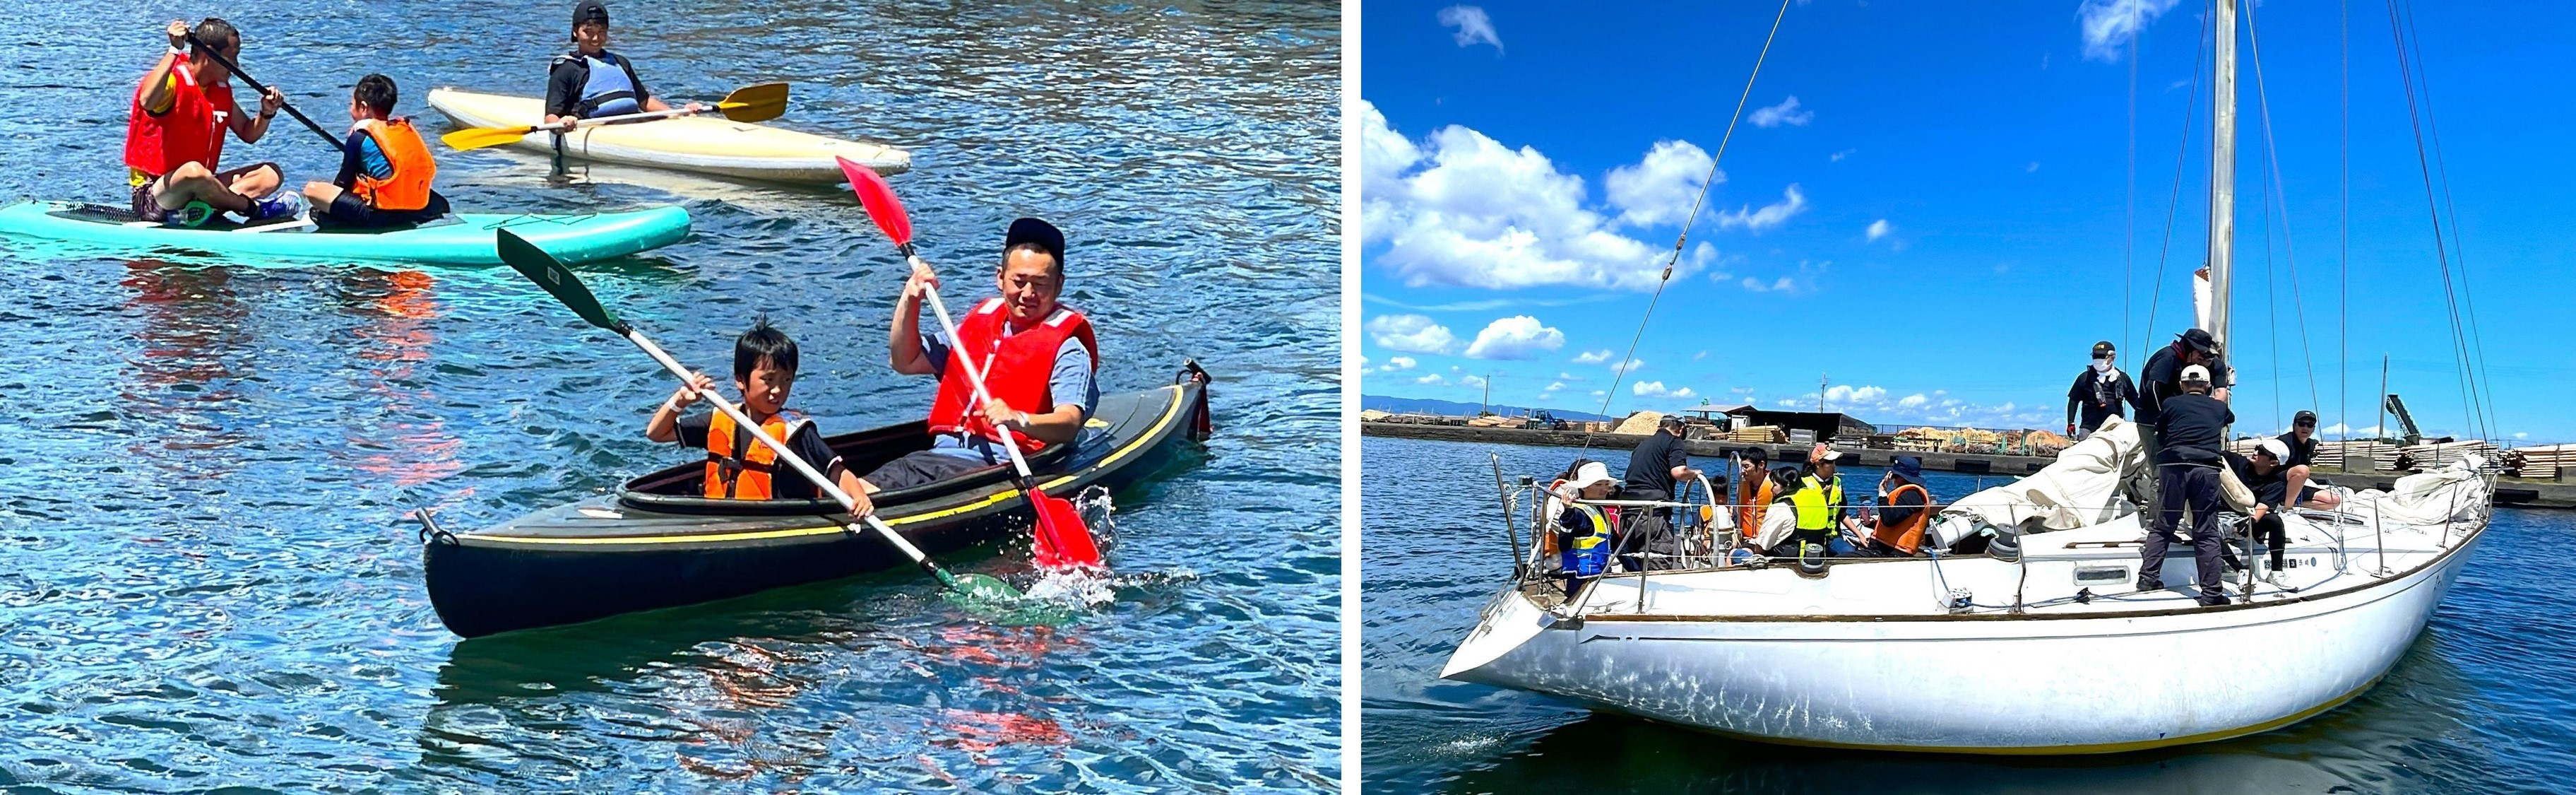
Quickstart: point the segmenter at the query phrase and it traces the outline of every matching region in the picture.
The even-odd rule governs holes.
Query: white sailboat
[[[2268,550],[2231,540],[2246,569],[2228,577],[2230,604],[2201,608],[2187,544],[2168,551],[2167,590],[2134,591],[2145,521],[2122,484],[2146,469],[2137,426],[2114,421],[2041,472],[1942,508],[1932,535],[1942,546],[1972,532],[2000,536],[1995,554],[1838,560],[1820,577],[1803,576],[1791,565],[1744,564],[1710,554],[1676,569],[1599,577],[1569,603],[1559,582],[1539,575],[1535,543],[1516,581],[1495,596],[1441,672],[1442,677],[1556,695],[1605,710],[1768,742],[1867,749],[1990,754],[2108,753],[2216,740],[2288,726],[2355,698],[2386,674],[2417,637],[2485,533],[2492,485],[2469,464],[2403,477],[2392,490],[2351,493],[2334,512],[2302,510],[2283,517],[2289,539],[2278,585],[2266,581]],[[2203,326],[2225,340],[2232,255],[2235,3],[2214,3],[2217,61],[2209,279]],[[1515,504],[1540,505],[1549,496],[1525,481]]]

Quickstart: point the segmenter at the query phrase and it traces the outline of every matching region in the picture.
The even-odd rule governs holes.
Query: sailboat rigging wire
[[[2141,341],[2138,350],[2149,356],[2154,349],[2154,326],[2178,209],[2179,196],[2183,190],[2182,179],[2191,137],[2191,131],[2202,74],[2201,70],[2209,44],[2212,13],[2205,13],[2195,55],[2192,88],[2188,95],[2184,116],[2185,125],[2179,138],[2176,166],[2166,222],[2159,253],[2154,289],[2150,290],[2150,308],[2140,329]]]
[[[2248,39],[2257,79],[2257,92],[2265,145],[2265,160],[2268,167],[2266,197],[2279,208],[2282,238],[2298,333],[2310,391],[2310,406],[2319,405],[2315,368],[2304,315],[2304,303],[2296,268],[2295,250],[2288,204],[2285,194],[2286,182],[2282,177],[2268,101],[2268,93],[2260,56],[2260,39],[2254,4],[2247,4],[2245,12]],[[2276,412],[2279,405],[2278,397],[2277,362],[2279,351],[2277,336],[2277,309],[2274,307],[2274,341]],[[2266,206],[2265,211],[2267,269],[2269,258],[2271,206]]]
[[[2491,438],[2496,433],[2493,402],[2495,394],[2491,381],[2492,373],[2484,356],[2482,338],[2474,305],[2474,293],[2469,282],[2469,271],[2458,214],[2452,196],[2444,151],[2439,139],[2438,116],[2432,104],[2429,76],[2420,81],[2425,103],[2425,120],[2430,139],[2436,172],[2441,188],[2444,212],[2452,218],[2450,237],[2453,259],[2459,263],[2461,295],[2469,341],[2475,360],[2472,379],[2485,397],[2483,401],[2473,400],[2484,426],[2480,435]],[[2414,58],[2419,74],[2422,70],[2421,35],[2416,31],[2412,6],[2407,5],[2406,16],[2409,38],[2415,51]]]
[[[2452,279],[2449,250],[2445,246],[2440,203],[2433,176],[2431,158],[2426,149],[2425,120],[2417,99],[2417,72],[2421,67],[2410,58],[2399,0],[2387,0],[2393,42],[2397,50],[2399,67],[2408,103],[2410,122],[2419,159],[2419,171],[2425,184],[2428,212],[2449,315],[2457,372],[2463,392],[2468,398],[2469,424],[2472,430],[2477,428],[2476,409],[2479,399],[2476,383],[2470,371],[2469,345],[2463,330],[2460,301]]]
[[[2349,361],[2349,281],[2351,181],[2350,176],[2350,19],[2349,0],[2342,0],[2338,3],[2341,10],[2341,205],[2339,269],[2339,349],[2337,367],[2339,380],[2338,422],[2343,428],[2342,439],[2349,441],[2353,432],[2348,411]]]
[[[1772,25],[1717,149],[1712,155],[1712,164],[1679,236],[1645,312],[1641,315],[1638,329],[1626,354],[1614,370],[1614,379],[1604,394],[1599,414],[1606,417],[1610,405],[1625,374],[1633,367],[1634,355],[1662,291],[1667,285],[1716,176],[1734,130],[1739,122],[1764,62],[1792,0],[1784,0]],[[1588,451],[1595,432],[1586,430],[1581,451]]]

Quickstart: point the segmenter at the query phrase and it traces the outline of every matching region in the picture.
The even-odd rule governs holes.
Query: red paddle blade
[[[835,158],[870,217],[897,245],[909,245],[912,235],[908,217],[890,185],[872,169],[843,157]]]
[[[1042,569],[1106,568],[1102,556],[1075,506],[1066,499],[1033,492],[1031,496],[1037,516],[1033,562]]]

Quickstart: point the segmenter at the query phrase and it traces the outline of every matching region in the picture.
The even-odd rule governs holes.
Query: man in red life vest
[[[240,34],[224,19],[207,18],[195,28],[196,43],[188,44],[189,28],[181,21],[171,21],[165,29],[170,49],[143,78],[133,95],[124,159],[128,167],[133,211],[145,221],[173,220],[175,210],[192,210],[174,218],[189,225],[200,224],[216,212],[231,212],[249,221],[294,214],[297,203],[289,199],[259,201],[283,184],[277,165],[264,162],[223,171],[219,163],[227,130],[246,144],[262,140],[285,100],[274,86],[261,96],[257,114],[242,114],[234,103],[228,70],[202,49],[211,47],[227,61],[238,62]]]
[[[927,265],[916,266],[897,301],[889,342],[890,364],[899,374],[936,376],[941,382],[929,416],[932,447],[893,460],[860,479],[866,492],[911,488],[1009,462],[998,426],[1010,429],[1026,455],[1074,443],[1097,401],[1098,348],[1090,322],[1079,312],[1058,303],[1064,280],[1064,236],[1055,226],[1035,218],[1019,218],[1009,226],[995,284],[1000,296],[983,300],[956,318],[962,346],[951,348],[936,325],[921,322],[922,297],[939,282]],[[960,358],[972,355],[994,400],[975,406],[975,392]],[[854,494],[864,508],[870,499],[864,494]]]

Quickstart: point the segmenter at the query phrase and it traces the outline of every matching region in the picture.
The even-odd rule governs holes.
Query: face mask
[[[2112,361],[2107,359],[2095,359],[2090,366],[2095,373],[2106,375],[2112,371]]]

